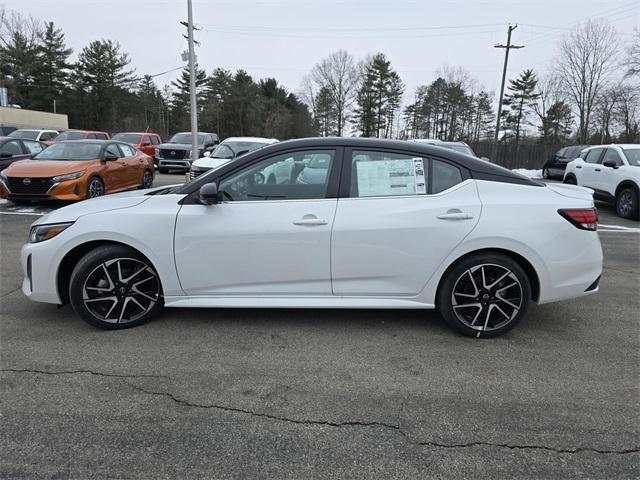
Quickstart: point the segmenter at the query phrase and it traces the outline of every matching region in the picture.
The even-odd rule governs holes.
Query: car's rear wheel
[[[572,175],[568,175],[570,176],[565,177],[563,181],[563,183],[573,185],[577,185],[577,181],[576,178]]]
[[[89,181],[87,188],[86,198],[94,198],[99,197],[104,195],[105,193],[104,183],[102,181],[99,177],[92,177]]]
[[[152,187],[153,183],[153,174],[154,173],[149,170],[145,170],[143,174],[143,176],[141,188],[143,189],[147,189]]]
[[[626,187],[621,190],[616,197],[616,211],[619,217],[630,219],[638,219],[639,213],[639,206],[638,191],[631,187]]]
[[[117,245],[109,245],[96,248],[85,255],[78,263],[72,272],[69,289],[69,297],[74,310],[86,321],[92,325],[104,329],[120,329],[136,326],[148,321],[162,309],[163,305],[161,284],[157,273],[148,260],[138,253],[126,247]]]
[[[527,275],[519,264],[507,256],[496,254],[480,254],[468,257],[459,262],[448,272],[439,289],[437,301],[438,308],[447,323],[465,335],[477,337],[493,337],[503,334],[515,326],[526,313],[531,295],[531,286]]]

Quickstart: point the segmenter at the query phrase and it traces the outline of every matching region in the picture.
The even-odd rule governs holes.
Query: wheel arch
[[[69,303],[69,286],[73,270],[75,266],[80,260],[84,256],[89,252],[99,247],[110,245],[122,246],[131,250],[142,256],[153,268],[157,270],[149,258],[139,250],[131,246],[121,242],[110,240],[96,240],[79,244],[69,251],[65,255],[59,264],[56,276],[56,284],[58,295],[62,305]],[[158,276],[159,281],[161,281],[159,274]]]
[[[439,298],[440,291],[445,279],[451,270],[462,261],[472,256],[480,254],[500,254],[508,257],[517,263],[524,270],[531,285],[531,300],[537,302],[540,296],[540,279],[536,270],[530,262],[523,256],[511,250],[500,248],[483,248],[468,252],[454,260],[446,269],[440,277],[436,291],[435,299]]]
[[[619,194],[622,189],[629,187],[633,188],[636,192],[638,194],[640,194],[640,189],[636,183],[631,180],[624,180],[616,187],[615,194],[615,198]]]

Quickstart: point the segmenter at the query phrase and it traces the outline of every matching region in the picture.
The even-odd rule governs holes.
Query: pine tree
[[[63,31],[54,27],[54,22],[48,22],[42,34],[37,56],[33,66],[35,83],[34,94],[31,105],[35,109],[47,111],[53,111],[54,100],[58,103],[57,108],[64,95],[68,81],[70,65],[68,60],[73,50],[66,46]]]
[[[185,66],[180,76],[170,84],[177,89],[174,91],[171,103],[171,129],[174,131],[184,131],[190,129],[190,74],[188,66]],[[196,77],[195,81],[196,85],[196,103],[199,116],[205,105],[205,100],[207,93],[207,77],[205,71],[201,69],[195,66]]]
[[[562,101],[558,101],[551,105],[542,119],[542,124],[538,127],[541,135],[540,141],[543,143],[557,144],[566,142],[571,132],[571,126],[573,122],[573,115],[570,106],[566,103]]]
[[[509,92],[505,97],[503,101],[503,105],[508,108],[502,114],[504,118],[503,129],[507,130],[511,130],[515,132],[514,137],[515,143],[519,143],[523,128],[527,123],[527,115],[534,107],[540,95],[536,90],[537,84],[537,77],[533,70],[529,69],[522,72],[519,78],[511,80],[508,88]]]
[[[322,87],[316,96],[316,117],[317,127],[320,135],[325,137],[330,136],[337,135],[337,116],[332,99],[331,94],[326,87]]]

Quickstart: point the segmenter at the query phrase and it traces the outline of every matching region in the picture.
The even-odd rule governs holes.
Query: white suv
[[[640,144],[628,144],[616,145],[612,144],[589,147],[583,150],[580,157],[568,163],[564,177],[564,183],[584,186],[594,190],[594,198],[614,204],[618,215],[624,218],[639,219],[640,179]]]

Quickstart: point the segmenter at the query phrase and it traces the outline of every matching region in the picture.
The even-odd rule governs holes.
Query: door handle
[[[600,172],[602,170],[598,168],[595,169],[596,172]]]
[[[583,168],[581,167],[583,166],[578,165],[574,168],[579,169]]]
[[[454,212],[449,212],[437,216],[438,219],[449,220],[463,220],[475,218],[472,214],[465,212],[458,211]]]
[[[327,225],[328,222],[326,220],[314,218],[304,218],[302,219],[291,222],[295,225],[302,226],[316,226]]]

